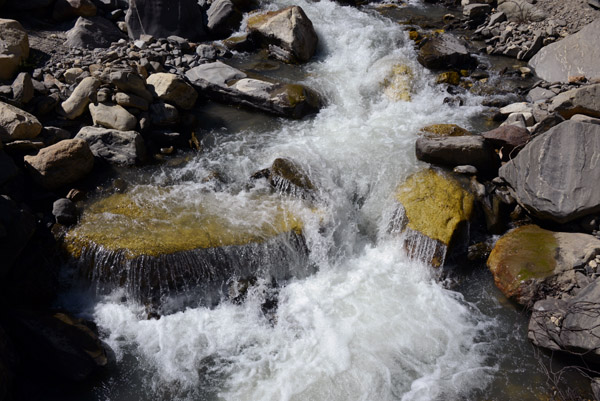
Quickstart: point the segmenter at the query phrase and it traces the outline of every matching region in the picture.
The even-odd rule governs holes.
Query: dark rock
[[[159,102],[151,104],[149,109],[150,115],[150,119],[153,124],[159,126],[167,126],[176,124],[179,120],[179,115],[178,111],[176,107],[166,103]]]
[[[468,51],[464,42],[449,34],[442,34],[429,39],[419,50],[418,61],[424,66],[431,69],[468,68],[476,66],[476,60]]]
[[[463,7],[463,15],[470,20],[475,21],[483,21],[487,16],[491,10],[491,6],[487,4],[470,4]]]
[[[417,159],[430,163],[440,165],[451,167],[467,164],[474,166],[480,171],[494,171],[498,166],[498,157],[493,150],[485,141],[482,137],[476,136],[457,136],[459,137],[424,138],[418,138],[416,144],[416,153]]]
[[[530,60],[543,46],[544,37],[541,35],[537,35],[534,39],[533,43],[530,46],[527,51],[525,51],[521,57],[518,59],[525,60]]]
[[[222,39],[227,37],[232,33],[238,30],[242,19],[242,13],[235,5],[233,1],[229,0],[214,0],[207,11],[207,29],[211,36],[218,39]]]
[[[23,72],[18,74],[12,84],[13,99],[18,102],[22,104],[26,104],[33,98],[34,94],[34,89],[32,81],[30,74],[26,72]]]
[[[74,203],[70,199],[64,198],[56,200],[53,204],[52,214],[54,215],[57,223],[64,225],[72,225],[77,223],[77,209]]]
[[[94,127],[83,127],[75,137],[75,139],[82,139],[87,142],[94,156],[107,161],[112,164],[132,166],[146,161],[146,150],[143,138],[140,134],[134,131],[123,131]]]
[[[567,119],[576,114],[582,114],[594,117],[600,117],[600,84],[596,84],[574,89],[561,93],[554,98],[549,109],[550,112],[556,112],[566,119]]]
[[[285,158],[276,158],[269,169],[260,171],[254,174],[252,178],[259,178],[264,177],[268,179],[271,186],[281,193],[285,193],[303,198],[314,197],[316,188],[302,167],[292,160]]]
[[[519,203],[525,208],[539,218],[564,223],[589,214],[600,212],[600,187],[589,184],[600,181],[600,172],[596,164],[596,151],[600,146],[600,125],[566,121],[535,138],[512,160],[501,168],[499,174],[512,187],[511,191]]]
[[[36,228],[36,222],[34,217],[27,208],[20,206],[5,195],[0,195],[0,252],[3,261],[0,268],[0,278],[5,278],[10,269],[32,236]]]
[[[65,43],[68,47],[93,49],[98,48],[108,48],[112,43],[124,38],[123,33],[118,29],[114,23],[102,17],[97,16],[88,18],[79,17],[74,27],[67,32],[67,39]]]
[[[76,18],[77,17],[94,17],[97,12],[96,6],[92,0],[56,0],[52,14],[52,18],[57,21],[64,21]]]
[[[501,126],[493,130],[482,133],[482,137],[496,149],[502,150],[502,153],[509,158],[516,156],[521,148],[527,144],[531,137],[527,129],[511,125],[504,125],[506,126]]]

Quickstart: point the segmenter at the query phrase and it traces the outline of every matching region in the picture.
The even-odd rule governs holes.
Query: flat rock
[[[198,95],[195,89],[181,78],[174,74],[166,73],[157,73],[149,76],[146,81],[149,89],[156,97],[165,102],[173,104],[178,107],[185,110],[190,110],[195,105]]]
[[[418,138],[416,144],[416,155],[419,160],[438,165],[453,167],[468,164],[474,166],[480,171],[488,171],[495,170],[498,166],[499,160],[492,147],[488,145],[482,137],[470,135],[464,136],[429,138],[426,137]]]
[[[19,64],[29,57],[29,42],[27,33],[19,22],[14,20],[0,18],[0,80],[8,80],[12,78],[18,69]]]
[[[67,39],[65,43],[68,47],[93,49],[96,48],[106,48],[110,47],[111,43],[116,42],[125,37],[115,24],[108,20],[99,16],[86,18],[82,17],[78,18],[73,28],[67,32]]]
[[[529,65],[534,68],[537,75],[541,78],[549,82],[568,82],[570,76],[575,76],[582,75],[589,79],[600,77],[600,63],[597,62],[600,58],[600,47],[596,44],[600,43],[600,19],[596,19],[595,21],[586,26],[578,32],[559,41],[548,45],[544,47],[530,60]]]
[[[99,125],[103,127],[108,128],[125,131],[133,130],[137,124],[137,119],[123,107],[118,105],[110,105],[101,103],[89,104],[89,110],[95,125]]]
[[[600,211],[600,187],[589,184],[600,182],[600,171],[597,167],[597,151],[600,147],[600,125],[565,121],[530,141],[515,158],[500,168],[499,175],[511,186],[511,192],[519,204],[539,218],[564,223]]]
[[[600,84],[595,84],[574,89],[561,93],[552,99],[552,102],[549,108],[549,112],[555,112],[559,114],[564,118],[567,119],[576,114],[582,114],[594,117],[600,117]]]
[[[42,130],[42,126],[38,119],[35,116],[7,103],[0,102],[0,141],[5,142],[13,140],[26,139],[31,139],[37,137]]]
[[[90,101],[95,100],[96,93],[101,83],[96,77],[87,77],[80,82],[68,99],[61,104],[59,108],[59,113],[60,113],[67,118],[72,120],[82,115],[86,111]]]
[[[108,129],[96,127],[83,127],[75,137],[75,139],[82,139],[87,142],[94,156],[113,164],[130,166],[142,163],[146,161],[146,149],[144,141],[142,137],[138,132],[132,131],[121,131],[113,129]]]
[[[418,61],[427,68],[436,70],[454,68],[469,68],[475,65],[476,61],[468,51],[463,41],[449,34],[442,34],[431,38],[420,48],[418,56]]]
[[[496,149],[501,149],[512,157],[516,156],[518,154],[518,150],[527,144],[531,137],[527,129],[521,127],[506,125],[507,126],[502,126],[492,130],[482,133],[481,136]]]
[[[143,98],[150,103],[153,99],[153,96],[147,88],[145,80],[138,74],[132,71],[112,71],[109,76],[110,83],[116,86],[120,90],[127,93],[132,93]]]

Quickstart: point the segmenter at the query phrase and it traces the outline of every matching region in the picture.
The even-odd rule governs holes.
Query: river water
[[[466,400],[547,399],[552,389],[535,353],[526,340],[526,316],[503,299],[483,266],[450,280],[440,280],[435,270],[404,255],[400,240],[387,232],[395,208],[394,189],[409,175],[426,166],[415,159],[414,146],[419,128],[432,123],[454,123],[469,128],[484,110],[479,97],[465,96],[465,105],[458,107],[444,103],[445,89],[434,84],[435,76],[418,65],[413,44],[400,24],[375,12],[342,6],[328,0],[317,2],[277,0],[268,7],[278,8],[294,4],[301,5],[313,23],[319,36],[318,52],[313,61],[301,67],[272,69],[268,74],[298,81],[318,90],[328,102],[318,115],[299,121],[284,120],[217,105],[207,105],[198,113],[208,130],[203,135],[203,152],[176,166],[166,166],[140,172],[130,185],[170,187],[177,192],[177,204],[195,206],[200,193],[218,192],[218,202],[233,223],[248,224],[261,219],[260,213],[245,214],[244,205],[267,186],[259,183],[249,184],[249,177],[279,157],[292,158],[307,172],[319,190],[316,205],[285,196],[271,195],[270,203],[283,203],[302,219],[310,265],[318,271],[306,277],[289,280],[277,290],[277,308],[265,314],[263,305],[274,289],[259,277],[242,304],[224,300],[215,306],[204,306],[201,301],[172,308],[159,319],[147,319],[146,308],[118,290],[87,303],[72,294],[62,300],[72,308],[95,321],[105,342],[115,351],[117,367],[72,399],[123,400]],[[398,63],[409,66],[413,75],[411,101],[395,101],[386,96],[383,84]],[[218,186],[204,179],[217,171],[222,180]],[[240,61],[250,67],[254,60],[249,56]],[[424,8],[418,1],[409,1],[411,8]],[[166,202],[159,195],[150,202]]]

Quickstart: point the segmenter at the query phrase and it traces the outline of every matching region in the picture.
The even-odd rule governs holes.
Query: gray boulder
[[[33,98],[34,94],[34,89],[32,81],[30,74],[26,72],[21,72],[23,73],[19,73],[11,85],[13,94],[13,99],[18,102],[22,104],[26,104]]]
[[[67,39],[65,43],[68,47],[93,49],[96,48],[109,48],[112,42],[116,42],[125,37],[115,24],[104,18],[97,16],[87,18],[79,17],[73,28],[67,32]]]
[[[597,151],[600,147],[600,125],[565,121],[532,140],[515,158],[500,168],[499,175],[511,186],[511,192],[519,204],[539,218],[564,223],[600,211],[600,187],[592,183],[600,182],[600,170],[597,166]]]
[[[198,95],[195,89],[181,78],[174,74],[166,73],[158,73],[150,75],[147,79],[147,84],[151,92],[154,95],[161,100],[172,104],[185,110],[190,110],[194,105],[197,99]]]
[[[28,36],[26,32],[19,22],[14,20],[0,18],[0,80],[7,80],[12,78],[16,72],[21,61],[26,60],[29,56],[29,45]]]
[[[87,142],[94,156],[107,161],[112,164],[129,166],[143,163],[147,160],[145,143],[141,135],[134,131],[123,131],[94,127],[83,127],[75,137],[75,139],[82,139]]]
[[[549,110],[551,112],[555,112],[561,115],[563,118],[568,119],[574,115],[578,114],[582,114],[594,117],[600,117],[600,84],[596,84],[573,89],[562,93],[553,98]]]
[[[95,104],[90,104],[89,108],[94,124],[107,128],[110,128],[125,131],[133,130],[137,124],[137,119],[123,107],[118,105],[109,105],[101,103],[97,103]]]
[[[242,13],[235,5],[233,1],[229,0],[217,0],[212,2],[207,12],[207,27],[208,31],[212,37],[220,39],[226,38],[232,33],[238,30],[243,17]]]
[[[416,146],[416,153],[417,159],[433,164],[451,167],[468,164],[474,166],[480,171],[486,171],[495,170],[498,166],[499,160],[492,147],[488,145],[482,137],[478,136],[458,136],[456,137],[422,137],[417,139]]]
[[[584,75],[586,78],[591,79],[600,77],[600,45],[600,19],[596,19],[595,21],[586,26],[578,32],[569,36],[562,40],[544,47],[530,60],[529,65],[534,68],[537,75],[541,78],[549,82],[567,82],[570,76]]]
[[[418,61],[424,66],[431,69],[468,68],[474,66],[476,62],[475,58],[471,56],[466,47],[464,42],[449,34],[441,34],[430,39],[419,49]]]
[[[36,137],[42,131],[42,125],[36,117],[16,107],[6,103],[0,102],[0,141],[4,142],[21,139],[31,139]]]
[[[52,213],[55,217],[57,223],[65,225],[72,225],[77,223],[77,209],[74,203],[70,199],[64,198],[56,200],[53,204]]]

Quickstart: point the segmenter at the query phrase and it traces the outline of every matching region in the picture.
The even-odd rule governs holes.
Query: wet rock
[[[0,18],[0,43],[3,43],[0,47],[0,80],[8,80],[12,78],[16,72],[20,63],[29,57],[29,45],[28,36],[26,32],[19,22],[14,20]]]
[[[430,38],[419,50],[418,60],[423,66],[434,70],[454,68],[470,68],[476,65],[476,60],[469,53],[463,41],[449,34],[443,34]]]
[[[532,306],[535,302],[548,296],[557,297],[570,293],[578,286],[576,278],[576,269],[583,266],[600,252],[600,240],[588,234],[554,232],[542,229],[533,225],[519,227],[506,234],[498,240],[487,262],[488,266],[493,274],[496,285],[506,296],[525,306]]]
[[[96,15],[97,11],[96,5],[90,0],[56,0],[52,14],[52,18],[57,21],[64,21],[79,17],[92,17]]]
[[[75,139],[82,139],[87,142],[94,156],[107,161],[112,164],[131,166],[145,162],[147,157],[145,144],[141,135],[134,131],[123,131],[94,127],[83,127],[75,137]]]
[[[36,228],[36,223],[35,218],[27,208],[18,204],[5,195],[0,195],[0,253],[3,261],[0,265],[0,277],[4,279],[15,262],[33,235]]]
[[[109,105],[101,103],[97,103],[95,104],[90,104],[89,108],[94,124],[107,128],[110,128],[118,130],[127,131],[133,130],[137,124],[137,119],[124,108],[118,105]]]
[[[554,98],[549,109],[550,112],[556,112],[566,119],[567,119],[576,114],[582,114],[594,117],[600,117],[600,84],[596,84],[574,89],[561,93]]]
[[[165,38],[174,35],[194,41],[201,41],[206,38],[204,18],[201,8],[195,0],[137,0],[134,2],[130,2],[126,15],[125,20],[127,24],[127,30],[130,38],[135,40],[144,34],[150,35],[156,38]]]
[[[60,105],[59,112],[67,118],[72,120],[82,115],[87,109],[90,102],[91,101],[95,100],[96,92],[101,83],[96,77],[87,77],[81,81],[67,100]]]
[[[418,131],[427,137],[436,137],[457,136],[472,135],[471,132],[455,124],[435,124],[423,127]]]
[[[311,22],[301,8],[297,6],[293,6],[280,10],[261,14],[251,15],[248,21],[248,31],[259,37],[268,45],[270,54],[274,57],[290,63],[300,63],[308,61],[314,54],[316,50],[318,41],[318,37]]]
[[[539,218],[564,223],[600,211],[600,187],[588,184],[600,180],[600,172],[596,165],[596,149],[600,148],[600,125],[566,121],[530,141],[515,158],[500,168],[499,176],[510,185],[512,194],[523,207]]]
[[[310,198],[314,197],[316,189],[310,178],[300,165],[290,159],[284,158],[276,158],[269,169],[259,171],[253,175],[253,178],[260,178],[264,177],[268,179],[271,186],[281,193],[285,193],[304,198]]]
[[[586,26],[578,32],[563,39],[555,43],[550,44],[544,47],[530,60],[529,64],[534,68],[537,75],[541,78],[549,82],[568,82],[569,76],[582,75],[589,79],[600,77],[600,65],[597,61],[600,57],[600,48],[596,45],[600,40],[600,20],[597,20]]]
[[[523,146],[524,147],[531,139],[531,136],[525,128],[509,125],[505,125],[483,133],[481,135],[486,141],[496,149],[501,150],[503,155],[508,159],[515,157]]]
[[[176,106],[185,110],[190,110],[194,105],[197,99],[198,95],[195,89],[190,85],[176,75],[167,73],[157,73],[149,76],[146,81],[151,93],[162,101],[173,104]]]
[[[175,124],[179,121],[179,114],[177,108],[167,103],[158,102],[160,103],[153,103],[150,107],[150,119],[153,124],[159,126],[167,126]]]
[[[64,198],[56,200],[53,204],[52,213],[55,218],[57,223],[64,225],[72,225],[77,223],[77,209],[74,203],[70,199]]]
[[[67,32],[67,39],[65,43],[68,47],[77,48],[93,49],[98,48],[108,48],[112,43],[124,38],[124,36],[117,26],[110,21],[101,17],[97,16],[87,18],[79,17],[72,29]]]
[[[499,165],[498,157],[492,149],[481,136],[466,136],[429,138],[418,138],[416,144],[416,153],[417,159],[430,163],[440,165],[451,167],[467,164],[475,166],[479,171],[494,171]]]
[[[396,191],[396,199],[401,204],[391,225],[393,233],[404,233],[405,246],[410,256],[423,261],[437,267],[443,265],[448,252],[461,246],[460,239],[466,235],[467,223],[472,216],[474,199],[473,195],[466,191],[457,180],[446,174],[428,169],[410,176]]]
[[[27,104],[33,98],[34,94],[34,89],[31,77],[29,73],[24,72],[18,74],[12,84],[13,99],[18,102],[22,104]]]
[[[414,79],[414,75],[412,69],[405,64],[396,64],[392,66],[391,72],[382,83],[384,87],[384,94],[390,99],[396,101],[411,101],[413,91],[414,92],[412,84]]]
[[[238,30],[243,17],[242,12],[238,9],[233,1],[229,0],[217,0],[212,2],[207,12],[207,29],[211,36],[218,39],[222,39],[227,37],[232,33]]]
[[[12,140],[35,138],[42,131],[42,126],[36,117],[16,107],[6,103],[0,102],[0,141],[5,142]]]
[[[35,180],[43,187],[50,190],[57,189],[66,185],[74,183],[88,174],[92,170],[94,162],[94,157],[86,141],[79,139],[62,140],[54,145],[44,148],[35,156],[24,156],[25,163]]]
[[[449,71],[451,72],[446,72],[439,74],[436,78],[436,84],[440,84],[444,83],[457,86],[460,82],[460,75],[459,73],[454,71]]]

